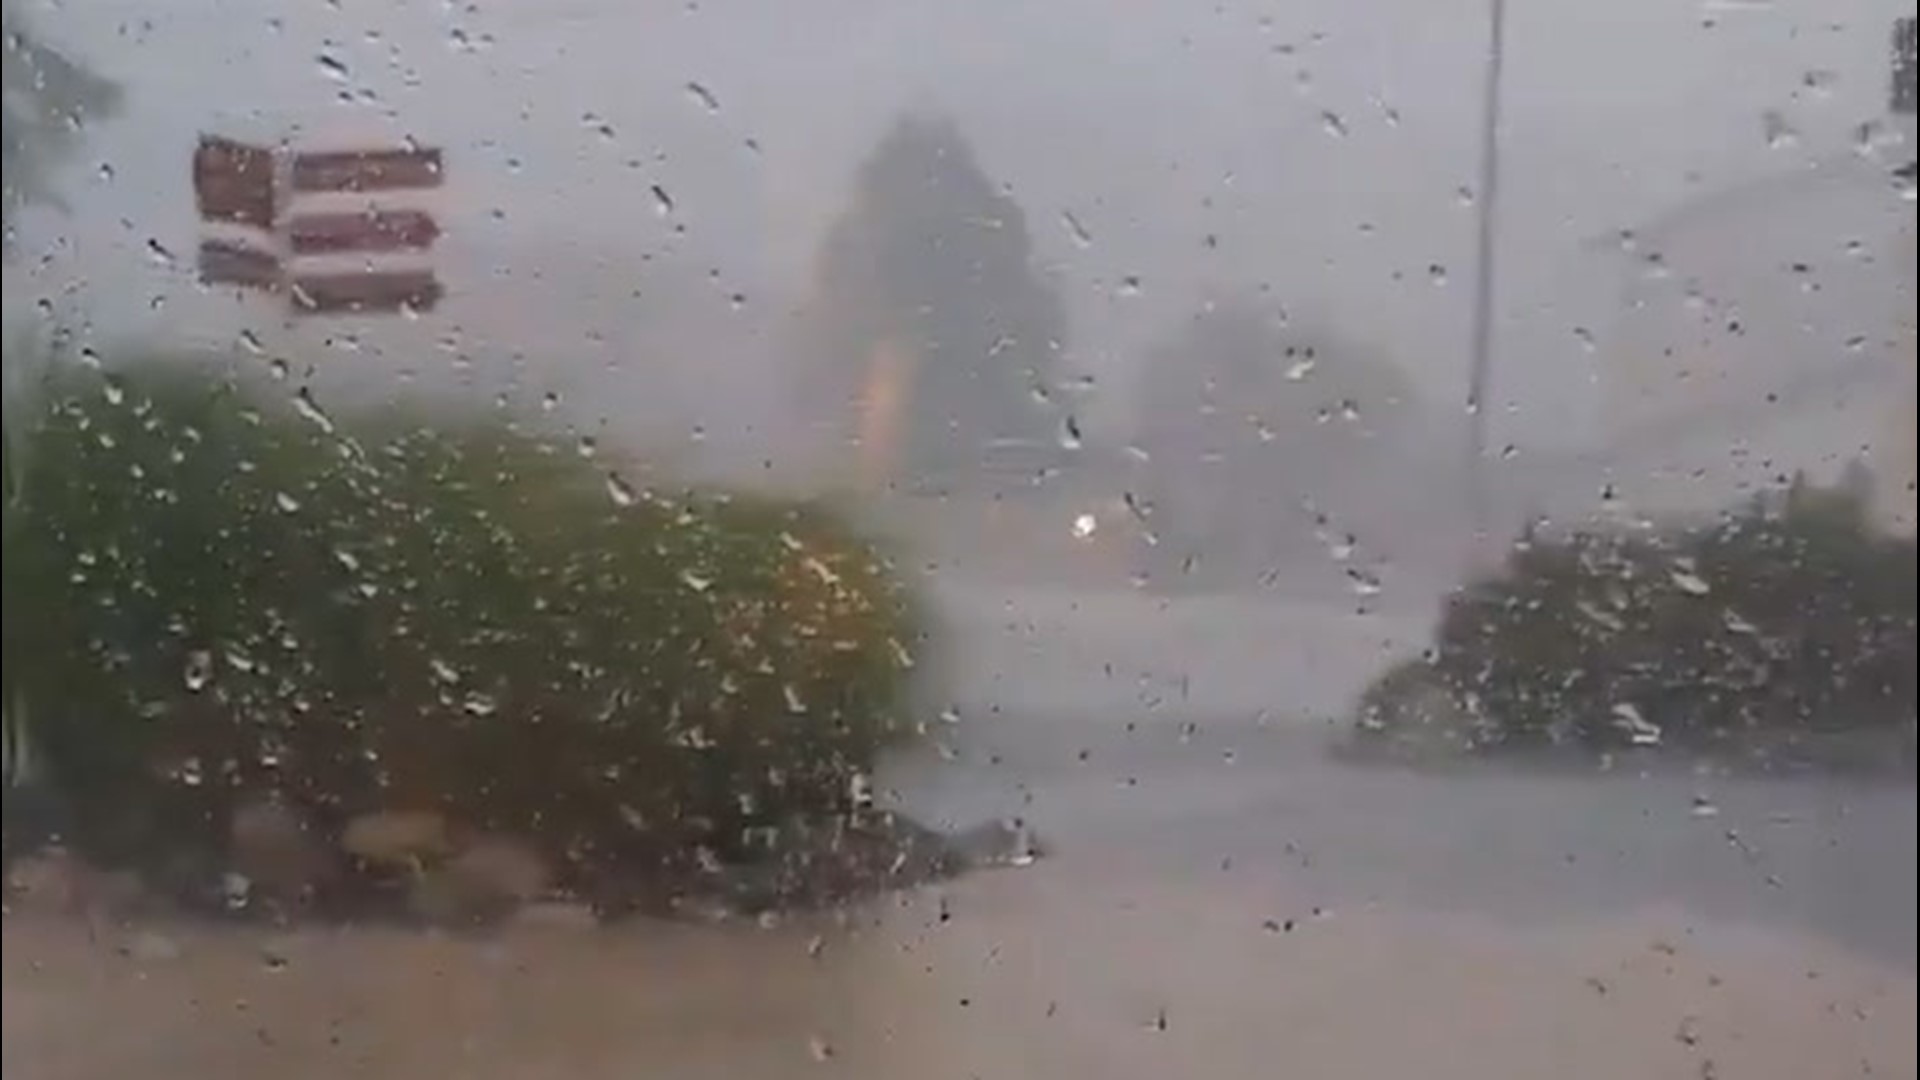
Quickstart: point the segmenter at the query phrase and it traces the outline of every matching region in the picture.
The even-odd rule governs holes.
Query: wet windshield
[[[1768,1077],[1916,1075],[1914,19],[1902,3],[1416,0],[1345,3],[487,0],[5,2],[5,1065],[34,1076]]]

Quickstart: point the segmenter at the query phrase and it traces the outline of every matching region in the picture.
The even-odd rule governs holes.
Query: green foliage
[[[1495,748],[1570,742],[1600,748],[1652,741],[1688,748],[1772,744],[1774,736],[1910,728],[1915,712],[1915,551],[1913,541],[1878,536],[1869,525],[1864,484],[1822,490],[1798,482],[1782,498],[1758,501],[1710,526],[1631,536],[1582,534],[1560,539],[1532,538],[1515,549],[1503,574],[1467,589],[1450,604],[1441,622],[1434,672],[1462,701],[1471,702],[1492,724],[1484,739]]]
[[[325,823],[377,808],[436,808],[469,825],[527,835],[577,860],[688,857],[696,844],[727,850],[748,829],[841,807],[851,782],[894,731],[914,614],[880,558],[824,511],[776,501],[641,491],[562,445],[504,426],[405,414],[331,418],[303,395],[269,396],[188,365],[150,363],[121,375],[62,370],[22,444],[31,450],[6,554],[6,669],[31,704],[37,744],[76,810],[85,844],[120,859],[187,836],[219,844],[226,812],[242,793],[279,790]]]

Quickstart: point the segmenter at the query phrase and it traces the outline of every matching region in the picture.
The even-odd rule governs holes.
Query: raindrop
[[[1476,197],[1473,191],[1470,187],[1463,185],[1455,189],[1456,202],[1462,207],[1469,207],[1473,205]]]
[[[1820,96],[1828,96],[1839,80],[1838,72],[1825,69],[1813,69],[1803,73],[1801,81],[1803,87]]]
[[[1379,595],[1382,590],[1382,584],[1378,578],[1357,568],[1347,568],[1346,573],[1351,590],[1357,595],[1363,597],[1371,597]]]
[[[1590,354],[1596,351],[1597,346],[1593,332],[1585,327],[1575,326],[1572,332],[1583,351]]]
[[[1439,263],[1431,263],[1427,269],[1428,277],[1434,286],[1446,286],[1448,279],[1448,275],[1446,267]]]
[[[336,56],[328,53],[321,53],[316,58],[316,62],[324,75],[336,81],[344,82],[350,78],[350,71],[346,64]]]
[[[498,709],[498,703],[492,696],[478,692],[467,694],[462,701],[462,711],[468,715],[478,718],[483,718],[493,715]]]
[[[716,96],[707,88],[699,82],[691,81],[684,86],[686,91],[691,98],[709,112],[717,113],[720,108],[720,104]]]
[[[597,441],[590,435],[581,435],[576,442],[576,451],[582,458],[593,458],[597,452]]]
[[[290,367],[287,360],[276,357],[269,361],[269,372],[276,381],[285,381],[290,375]]]
[[[713,584],[713,579],[708,576],[703,576],[689,568],[682,570],[679,576],[682,583],[696,593],[705,593]]]
[[[557,408],[561,401],[560,395],[556,392],[549,391],[543,396],[541,404],[543,411],[551,412]]]
[[[606,479],[607,494],[617,508],[630,508],[639,501],[639,493],[626,481],[616,473],[609,472]]]
[[[315,402],[308,387],[300,387],[293,396],[293,403],[295,410],[300,416],[316,426],[325,434],[333,434],[335,428],[332,420]]]
[[[1330,135],[1341,138],[1346,137],[1349,133],[1345,121],[1336,113],[1330,110],[1323,110],[1320,115],[1321,124],[1324,130]]]
[[[125,386],[118,377],[108,376],[104,382],[102,392],[107,404],[118,407],[125,402]]]
[[[183,674],[183,682],[187,690],[197,693],[204,689],[212,679],[213,671],[213,660],[210,652],[203,650],[194,650],[188,654]]]
[[[1092,246],[1093,238],[1082,222],[1070,211],[1063,211],[1060,217],[1063,226],[1074,243],[1081,248],[1086,248]]]
[[[1696,794],[1692,797],[1691,816],[1698,818],[1713,818],[1719,816],[1719,809],[1711,797],[1705,794]]]
[[[243,349],[252,355],[263,355],[265,350],[264,345],[257,333],[250,329],[243,329],[238,336],[238,340]]]
[[[1076,418],[1072,414],[1068,414],[1063,417],[1058,434],[1059,445],[1066,450],[1079,450],[1083,443],[1082,435]]]
[[[1317,362],[1313,351],[1309,349],[1297,355],[1284,371],[1285,377],[1288,381],[1298,382],[1303,380],[1312,373],[1316,366]]]
[[[1636,746],[1655,746],[1661,742],[1662,730],[1660,726],[1645,719],[1636,706],[1630,702],[1615,703],[1611,710],[1615,726],[1627,733],[1631,743]]]
[[[674,201],[667,191],[659,184],[653,184],[650,189],[655,203],[656,213],[663,217],[672,214],[675,208]]]
[[[1129,275],[1122,278],[1119,285],[1118,294],[1125,297],[1135,297],[1140,295],[1142,291],[1142,281],[1138,276]]]
[[[1798,143],[1798,134],[1791,126],[1783,113],[1778,110],[1767,110],[1762,117],[1762,126],[1768,148],[1778,150],[1790,148]]]
[[[100,181],[105,182],[111,182],[115,176],[115,171],[110,163],[103,162],[98,166],[97,175]]]
[[[291,514],[297,512],[301,505],[297,499],[287,492],[281,491],[275,493],[275,503],[282,512]]]
[[[1704,596],[1710,592],[1710,587],[1706,581],[1688,568],[1671,569],[1669,576],[1674,585],[1682,591],[1693,596]]]
[[[149,238],[146,245],[149,256],[155,264],[171,267],[175,262],[175,255],[157,239]]]
[[[809,1054],[815,1062],[824,1063],[833,1058],[835,1052],[832,1046],[823,1036],[816,1034],[809,1036],[808,1043]]]
[[[1093,513],[1081,513],[1074,520],[1072,530],[1073,535],[1076,540],[1087,540],[1093,537],[1097,529],[1097,519]]]
[[[429,661],[429,668],[433,676],[437,681],[447,684],[454,684],[460,681],[460,673],[444,660],[438,657],[431,657]]]
[[[252,893],[252,882],[246,875],[233,871],[229,871],[221,876],[222,891],[228,908],[237,911],[243,909],[249,904]]]

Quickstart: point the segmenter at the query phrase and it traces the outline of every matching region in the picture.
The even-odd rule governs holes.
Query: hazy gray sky
[[[312,144],[413,138],[447,148],[450,184],[436,199],[450,232],[439,255],[451,299],[421,325],[381,323],[365,332],[366,345],[431,357],[468,349],[483,368],[521,351],[528,383],[582,387],[608,415],[683,405],[723,434],[777,407],[751,375],[778,361],[787,314],[804,299],[809,259],[862,156],[904,107],[947,109],[1019,200],[1072,316],[1073,363],[1101,378],[1095,418],[1122,416],[1133,363],[1209,297],[1256,292],[1298,320],[1393,357],[1440,403],[1461,400],[1470,302],[1478,111],[1486,32],[1484,0],[1333,0],[1256,4],[1160,0],[845,0],[670,3],[600,0],[266,2],[262,0],[113,1],[24,6],[48,35],[127,86],[131,107],[95,133],[72,171],[73,213],[27,235],[66,238],[31,291],[73,276],[102,335],[139,327],[218,339],[259,318],[187,285],[195,231],[185,166],[194,135],[204,129]],[[1706,4],[1673,0],[1512,0],[1498,361],[1501,438],[1557,444],[1591,437],[1622,286],[1622,258],[1591,241],[1722,189],[1851,153],[1858,124],[1883,119],[1889,28],[1902,0]],[[1912,206],[1868,178],[1833,211],[1877,246],[1912,228]],[[1817,317],[1841,329],[1891,325],[1894,291],[1858,298],[1834,289]],[[1724,247],[1753,243],[1761,263],[1826,235],[1819,224],[1767,241],[1765,211],[1726,226]],[[149,256],[150,238],[184,257],[172,267]],[[657,214],[652,185],[672,193],[674,212]],[[1061,222],[1067,211],[1087,228],[1084,245]],[[1808,213],[1789,198],[1777,214]]]

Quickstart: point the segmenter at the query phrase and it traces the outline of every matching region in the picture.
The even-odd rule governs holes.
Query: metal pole
[[[1474,310],[1472,315],[1470,368],[1468,379],[1469,437],[1467,472],[1472,525],[1477,540],[1487,536],[1490,509],[1484,462],[1486,448],[1496,275],[1499,178],[1499,149],[1505,33],[1506,0],[1489,0],[1489,49],[1484,88],[1479,186]]]

